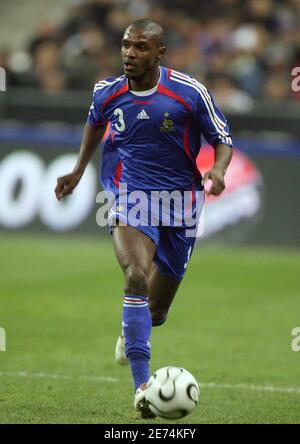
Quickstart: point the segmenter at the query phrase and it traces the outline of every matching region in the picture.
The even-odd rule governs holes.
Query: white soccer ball
[[[190,372],[182,368],[168,366],[157,370],[149,379],[145,397],[150,409],[155,415],[165,419],[179,419],[184,417],[193,411],[199,400],[200,392],[199,386],[196,380]]]

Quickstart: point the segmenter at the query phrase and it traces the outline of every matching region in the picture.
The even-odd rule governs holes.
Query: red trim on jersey
[[[192,203],[193,205],[196,199],[195,187],[197,179],[198,179],[198,173],[197,166],[194,172],[194,180],[192,190]]]
[[[194,204],[195,200],[195,182],[193,182],[192,191],[192,206]]]
[[[192,157],[190,148],[189,144],[188,131],[188,125],[187,125],[184,130],[184,150],[188,157],[192,160],[193,160]]]
[[[109,136],[111,124],[111,122],[107,122],[109,123],[107,124],[105,132],[103,136],[103,141],[105,142]]]
[[[185,100],[181,97],[176,94],[172,91],[167,88],[161,84],[159,84],[157,90],[157,92],[169,97],[170,97],[184,105],[187,109],[191,111],[191,108]]]
[[[170,80],[171,75],[172,71],[169,67],[167,70],[168,76],[168,80]]]
[[[110,137],[111,141],[112,142],[113,142],[115,137],[117,133],[117,131],[113,130]]]
[[[187,124],[184,130],[184,150],[187,156],[194,162],[191,152],[189,142],[188,134],[188,130],[189,126]],[[193,178],[194,179],[192,187],[192,205],[195,201],[196,197],[195,190],[195,185],[198,177],[199,171],[198,173],[197,165],[194,171]]]
[[[113,181],[116,186],[119,186],[119,183],[122,171],[122,160],[120,160],[118,164],[117,164],[115,176]]]
[[[121,95],[128,91],[128,82],[126,82],[122,87],[113,94],[107,98],[105,102],[103,103],[101,107],[102,109],[110,102]]]
[[[153,102],[153,100],[145,101],[140,101],[134,100],[134,103],[139,105],[142,104],[148,104],[152,102]]]

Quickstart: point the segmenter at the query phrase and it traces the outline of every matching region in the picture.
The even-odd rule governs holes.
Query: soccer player
[[[134,22],[126,29],[122,40],[121,53],[125,75],[100,81],[95,86],[93,100],[84,130],[78,159],[72,173],[58,178],[55,192],[58,200],[71,193],[81,179],[86,167],[99,143],[103,138],[101,181],[104,189],[114,193],[115,199],[110,214],[111,228],[115,253],[124,274],[125,284],[123,303],[122,335],[118,339],[116,349],[116,359],[121,363],[129,362],[134,383],[135,393],[134,407],[139,411],[142,417],[153,417],[145,398],[149,376],[151,328],[164,323],[174,297],[183,277],[194,246],[196,235],[187,235],[187,222],[166,226],[160,213],[156,214],[156,223],[152,224],[144,217],[141,224],[131,223],[129,215],[134,206],[129,200],[125,206],[120,201],[126,183],[126,194],[140,190],[150,201],[153,191],[179,192],[181,196],[190,191],[193,216],[198,202],[202,206],[204,196],[203,185],[210,179],[212,183],[211,194],[218,195],[224,190],[224,176],[232,155],[232,143],[227,122],[215,105],[211,96],[205,87],[189,75],[164,67],[160,63],[166,51],[163,28],[151,19],[141,19]],[[196,166],[196,160],[201,144],[201,134],[215,150],[215,161],[213,166],[202,178]],[[170,212],[177,217],[180,211],[171,205]],[[196,216],[194,229],[199,219]]]

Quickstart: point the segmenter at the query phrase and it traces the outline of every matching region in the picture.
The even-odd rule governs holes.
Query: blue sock
[[[150,340],[152,324],[150,312],[148,304],[148,298],[144,296],[130,295],[124,295],[123,312],[123,329],[125,340],[125,351],[130,363],[132,375],[134,380],[135,392],[142,383],[147,382],[150,376],[149,362],[150,360]]]

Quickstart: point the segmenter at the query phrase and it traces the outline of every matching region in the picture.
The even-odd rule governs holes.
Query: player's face
[[[157,66],[162,56],[163,48],[160,48],[156,40],[152,37],[148,35],[146,31],[141,30],[130,27],[125,32],[122,41],[121,55],[124,68],[124,72],[127,77],[131,79],[135,79],[140,78]]]

